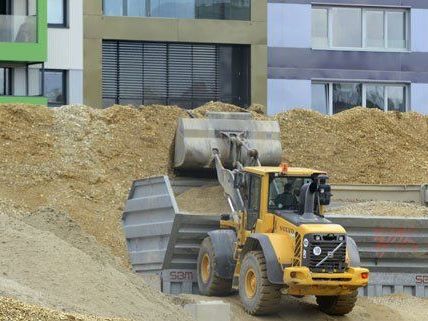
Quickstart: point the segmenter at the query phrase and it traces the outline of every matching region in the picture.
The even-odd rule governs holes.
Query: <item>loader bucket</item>
[[[221,160],[226,168],[233,168],[230,142],[222,134],[222,132],[242,133],[250,146],[258,151],[259,159],[263,166],[277,166],[281,161],[282,151],[280,137],[280,131],[279,124],[274,121],[265,121],[253,120],[250,113],[207,113],[208,119],[185,118],[179,119],[178,124],[175,141],[175,154],[174,167],[178,169],[194,170],[214,168],[213,159],[213,148],[219,151]],[[245,153],[240,160],[244,165],[246,162],[246,154]]]

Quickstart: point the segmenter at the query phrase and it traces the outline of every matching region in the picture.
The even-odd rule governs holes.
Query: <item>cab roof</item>
[[[296,167],[288,167],[288,169],[286,173],[284,173],[288,176],[310,176],[314,174],[328,174],[324,171],[317,170],[313,169]],[[261,175],[265,174],[276,173],[283,173],[282,171],[282,170],[281,166],[254,166],[252,167],[245,167],[244,169],[245,171]]]

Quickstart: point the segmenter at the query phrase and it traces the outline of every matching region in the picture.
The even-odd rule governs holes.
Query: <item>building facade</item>
[[[45,105],[54,107],[69,104],[83,104],[83,0],[5,0],[0,2],[0,102],[25,103]]]
[[[47,0],[48,8],[48,46],[47,48],[48,52],[47,61],[45,65],[44,80],[44,95],[48,100],[49,106],[54,107],[69,104],[83,104],[83,0]]]
[[[46,104],[47,100],[43,97],[41,86],[43,79],[43,65],[47,58],[47,30],[46,1],[28,0],[5,0],[0,2],[0,103],[18,102],[40,104]]]
[[[267,5],[266,0],[92,0],[84,2],[84,98],[85,104],[97,107],[106,107],[116,104],[173,104],[192,109],[208,101],[223,101],[245,107],[253,103],[267,104]]]
[[[362,106],[384,110],[413,111],[428,113],[428,39],[426,35],[428,28],[428,0],[268,0],[268,112],[272,114],[293,108],[310,108],[326,114],[333,114],[355,106]]]

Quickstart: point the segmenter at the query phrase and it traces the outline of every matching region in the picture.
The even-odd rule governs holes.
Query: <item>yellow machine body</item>
[[[229,221],[221,221],[221,227],[227,229],[234,228],[237,233],[237,245],[235,255],[237,260],[234,275],[239,278],[240,270],[240,261],[245,254],[243,250],[249,238],[256,233],[265,236],[269,241],[283,272],[282,278],[284,286],[282,292],[298,296],[309,295],[324,296],[335,295],[346,295],[368,284],[368,269],[350,266],[348,252],[346,257],[347,269],[341,273],[331,273],[325,272],[317,273],[311,272],[309,268],[302,265],[302,241],[307,234],[347,234],[342,226],[335,224],[305,224],[295,225],[284,218],[268,211],[269,183],[269,178],[272,173],[277,173],[286,177],[305,177],[309,178],[313,175],[325,174],[324,172],[305,168],[287,168],[285,172],[283,167],[244,167],[244,173],[251,173],[261,178],[260,199],[260,207],[257,220],[252,230],[246,230],[247,213],[243,212],[239,213],[241,217],[240,223],[233,224]],[[320,212],[324,210],[321,205]]]

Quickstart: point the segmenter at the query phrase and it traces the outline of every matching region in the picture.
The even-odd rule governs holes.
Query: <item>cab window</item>
[[[269,192],[269,210],[276,211],[298,211],[300,206],[300,189],[304,184],[313,182],[311,178],[298,177],[280,176],[271,175],[270,179]]]
[[[249,230],[253,229],[259,217],[260,203],[261,181],[261,177],[251,174],[250,173],[247,177],[247,217],[247,224],[246,229]]]

